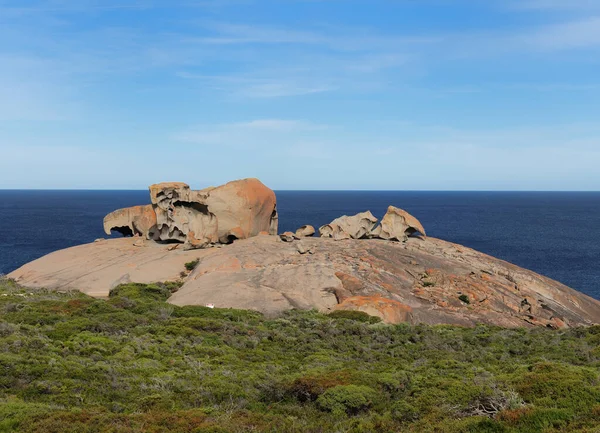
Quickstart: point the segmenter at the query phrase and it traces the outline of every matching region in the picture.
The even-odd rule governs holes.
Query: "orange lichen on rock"
[[[170,182],[155,184],[149,187],[151,205],[118,210],[108,215],[104,221],[105,230],[109,235],[112,230],[119,231],[125,235],[138,235],[158,241],[177,241],[185,244],[186,249],[204,248],[218,242],[229,243],[236,239],[243,239],[257,235],[262,232],[277,234],[277,214],[275,193],[257,179],[244,179],[231,182],[219,187],[211,187],[198,191],[191,190],[188,184],[177,182]]]
[[[373,316],[380,317],[384,322],[394,324],[407,322],[411,322],[411,314],[413,310],[410,306],[401,303],[397,301],[379,296],[355,296],[346,299],[334,309],[339,310],[361,311]]]
[[[105,234],[110,235],[113,230],[118,232],[126,236],[133,236],[138,235],[146,237],[155,229],[157,224],[156,215],[151,204],[143,206],[136,206],[117,210],[107,215],[103,222]]]

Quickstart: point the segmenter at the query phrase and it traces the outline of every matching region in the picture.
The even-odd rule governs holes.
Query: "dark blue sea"
[[[380,219],[389,204],[405,209],[420,219],[429,235],[468,246],[553,278],[600,300],[600,193],[554,192],[401,192],[277,191],[280,231],[293,230],[306,223],[318,227],[344,214],[350,215],[369,209]],[[148,191],[16,191],[0,190],[0,273],[7,273],[30,261],[56,250],[92,241],[105,236],[102,229],[102,218],[114,209],[149,203]]]

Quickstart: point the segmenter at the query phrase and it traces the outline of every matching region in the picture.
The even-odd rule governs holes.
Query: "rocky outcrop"
[[[117,210],[104,218],[104,230],[109,235],[113,229],[125,235],[139,235],[157,241],[174,241],[184,243],[186,249],[204,248],[215,243],[230,243],[234,240],[255,236],[264,231],[276,235],[278,223],[275,193],[256,179],[246,179],[227,183],[219,187],[212,187],[197,191],[191,190],[188,184],[177,182],[161,183],[150,186],[150,197],[152,205]]]
[[[229,243],[236,239],[245,239],[257,235],[262,231],[266,231],[275,236],[278,230],[278,219],[275,193],[257,179],[246,179],[227,183],[222,186],[198,192],[200,199],[217,218],[218,222],[218,238],[220,243]],[[206,199],[201,196],[206,193]]]
[[[118,210],[106,216],[103,227],[108,234],[113,230],[136,238],[104,240],[55,252],[22,267],[8,275],[26,287],[62,290],[79,290],[94,296],[108,296],[110,289],[124,282],[157,282],[184,279],[183,287],[168,300],[175,305],[213,305],[217,307],[251,309],[273,316],[289,309],[317,309],[324,312],[339,310],[361,311],[380,317],[387,323],[452,324],[470,326],[482,323],[511,327],[522,326],[570,327],[600,323],[600,302],[547,278],[465,247],[425,236],[425,230],[418,220],[404,210],[390,206],[380,225],[374,229],[378,221],[370,212],[340,217],[319,229],[320,238],[311,237],[315,228],[308,226],[276,236],[278,222],[275,193],[256,179],[246,179],[195,192],[185,183],[163,183],[150,186],[151,205]],[[198,264],[190,274],[184,271],[186,263],[198,260]],[[204,249],[216,243],[232,244],[222,248]],[[166,246],[161,241],[173,241]],[[417,232],[424,236],[412,237]]]
[[[336,219],[329,224],[320,227],[319,232],[321,237],[332,238],[336,240],[349,239],[359,239],[366,238],[372,231],[378,221],[369,210],[368,211],[352,216],[345,215]]]
[[[306,237],[310,237],[314,236],[315,232],[315,228],[311,225],[304,225],[296,230],[295,235],[299,238]]]
[[[414,217],[407,212],[394,206],[389,206],[387,212],[382,220],[380,225],[371,232],[371,237],[379,238],[389,240],[406,241],[409,236],[418,232],[425,236],[426,234],[425,230],[419,220]]]
[[[138,206],[117,210],[107,215],[104,219],[104,230],[107,234],[111,234],[111,230],[119,232],[124,236],[142,236],[149,239],[153,237],[153,232],[156,228],[157,222],[156,214],[151,204],[144,206]]]
[[[122,282],[151,282],[179,279],[185,263],[198,259],[199,263],[180,289],[168,301],[177,305],[213,305],[218,308],[240,308],[257,310],[273,316],[290,309],[316,309],[327,312],[343,309],[362,311],[378,316],[388,323],[420,323],[471,326],[481,323],[508,327],[539,326],[558,328],[600,323],[600,302],[540,275],[465,247],[433,238],[409,237],[404,243],[367,239],[338,242],[325,238],[304,238],[300,241],[282,242],[276,236],[255,236],[220,248],[186,251],[151,241],[134,246],[135,239],[127,238],[106,240],[58,251],[26,265],[8,275],[24,286],[64,290],[79,290],[95,296],[107,296],[111,288]]]
[[[280,239],[285,242],[292,242],[297,239],[298,239],[295,234],[289,231],[288,231],[279,235]]]
[[[187,262],[195,260],[194,251],[185,251],[172,248],[180,244],[163,245],[149,240],[140,243],[143,238],[124,237],[110,240],[100,239],[93,243],[59,250],[27,264],[10,274],[10,278],[15,278],[28,287],[65,291],[77,290],[95,297],[107,297],[111,289],[120,284],[131,282],[149,283],[179,280]]]
[[[157,226],[152,239],[160,241],[177,241],[185,244],[189,247],[212,244],[218,242],[218,221],[216,216],[203,201],[209,193],[192,192],[188,184],[175,182],[151,185],[149,189],[151,201],[156,214]]]

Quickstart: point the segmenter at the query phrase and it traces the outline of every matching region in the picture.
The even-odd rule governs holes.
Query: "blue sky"
[[[600,190],[600,0],[591,0],[168,0],[0,0],[0,188],[143,188],[158,181],[184,181],[197,188],[245,177],[257,177],[274,189],[511,190]]]

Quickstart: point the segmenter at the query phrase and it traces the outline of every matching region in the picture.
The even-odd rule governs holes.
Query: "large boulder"
[[[152,204],[156,214],[157,224],[157,229],[154,235],[153,240],[187,242],[191,232],[193,237],[188,243],[194,244],[198,241],[208,244],[218,242],[218,219],[201,200],[205,197],[193,192],[186,183],[171,182],[151,185],[149,189]]]
[[[319,232],[321,237],[332,238],[336,240],[349,239],[360,239],[365,238],[370,234],[379,220],[369,211],[366,211],[353,216],[349,216],[345,215],[336,219],[329,224],[320,227]]]
[[[383,218],[380,225],[372,231],[370,237],[374,237],[389,240],[406,241],[409,236],[418,232],[425,236],[426,234],[425,230],[419,220],[407,212],[393,206],[389,206],[387,212]]]
[[[143,206],[136,206],[117,210],[107,215],[103,222],[105,234],[111,235],[111,231],[116,231],[125,236],[142,236],[148,239],[152,238],[156,229],[157,221],[156,214],[152,205],[147,205]]]
[[[275,193],[257,179],[245,179],[231,182],[219,187],[198,192],[200,201],[207,206],[210,212],[217,216],[218,224],[218,240],[222,243],[229,243],[236,239],[243,239],[256,236],[261,232],[265,231],[272,235],[277,235],[278,221]]]
[[[185,243],[186,249],[203,248],[218,242],[229,243],[236,239],[243,239],[258,235],[261,231],[276,235],[278,223],[275,193],[257,179],[245,179],[227,183],[218,187],[212,187],[197,191],[191,190],[188,184],[177,182],[160,183],[149,186],[151,205],[117,210],[106,217],[104,221],[104,227],[107,234],[114,230],[126,235],[139,235],[158,241],[173,241]]]

